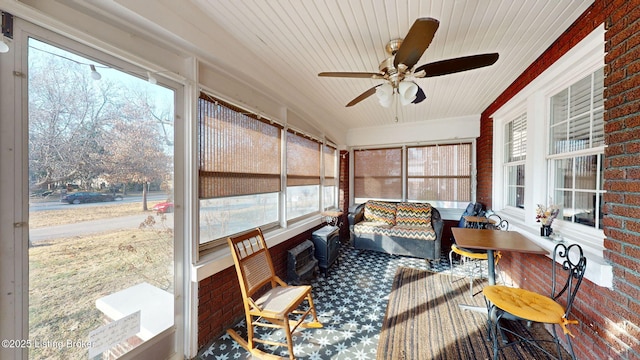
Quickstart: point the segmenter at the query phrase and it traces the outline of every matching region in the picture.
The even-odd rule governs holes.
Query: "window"
[[[412,146],[404,148],[370,149],[354,150],[354,195],[356,204],[371,199],[382,199],[396,201],[406,200],[411,201],[428,202],[437,207],[448,208],[463,208],[472,199],[472,147],[470,142],[460,144],[443,144],[423,146]],[[406,168],[403,170],[403,162],[406,158]]]
[[[601,68],[551,97],[550,102],[549,156],[552,185],[552,191],[550,195],[561,208],[561,215],[563,220],[601,229],[603,181],[604,127],[603,115],[604,111],[603,91],[604,87],[604,70]]]
[[[201,92],[198,104],[199,133],[198,138],[199,170],[199,246],[201,255],[221,246],[226,246],[226,237],[256,227],[267,230],[320,213],[322,203],[325,210],[336,206],[337,183],[336,148],[328,145],[323,141],[285,127],[261,115],[257,115]]]
[[[520,232],[550,251],[553,245],[540,237],[540,223],[536,222],[536,205],[558,205],[562,210],[552,225],[553,230],[569,242],[580,244],[589,258],[587,276],[593,282],[602,286],[611,286],[612,270],[606,259],[602,215],[604,188],[603,181],[604,157],[604,126],[603,122],[604,106],[603,98],[604,86],[605,30],[603,25],[595,30],[553,64],[493,114],[494,153],[492,174],[494,182],[492,197],[494,209],[509,221],[510,229]],[[526,139],[521,145],[527,152],[518,151],[517,141],[518,121],[524,121],[526,116]],[[525,171],[520,173],[516,169],[516,177],[524,176],[523,188],[519,187],[519,180],[508,178],[510,166],[524,165]],[[520,195],[521,188],[524,195],[522,202]],[[516,198],[511,197],[515,192]]]
[[[185,242],[180,231],[182,209],[176,207],[176,217],[149,211],[156,204],[184,204],[183,195],[174,191],[174,184],[182,184],[183,175],[174,168],[182,144],[183,123],[172,115],[183,112],[183,87],[159,75],[156,85],[139,76],[147,72],[124,59],[118,59],[18,19],[16,24],[21,34],[30,34],[14,38],[14,44],[23,56],[13,62],[12,57],[3,57],[2,85],[6,85],[6,69],[25,68],[23,91],[8,113],[23,109],[27,118],[23,126],[2,127],[4,141],[6,128],[15,136],[15,142],[1,144],[15,150],[2,165],[3,183],[15,197],[12,203],[30,212],[25,231],[15,232],[14,239],[3,237],[3,248],[24,248],[15,259],[14,272],[5,278],[20,285],[21,289],[12,306],[2,305],[2,314],[15,310],[11,316],[2,315],[3,330],[16,324],[16,334],[25,334],[36,345],[22,351],[1,349],[2,357],[39,359],[52,358],[80,359],[116,357],[123,358],[176,357],[179,349],[171,347],[158,348],[157,343],[177,344],[182,341],[184,309],[178,299],[186,295],[182,285],[186,281],[182,261],[175,261]],[[94,342],[111,327],[104,322],[115,314],[134,320],[144,337],[109,338],[111,352]],[[6,170],[18,165],[26,170],[9,175]],[[138,226],[131,226],[121,220],[124,215],[130,216]],[[104,226],[92,226],[87,220],[101,222]],[[51,231],[63,224],[66,232]],[[61,200],[70,202],[68,207],[59,206]],[[85,202],[101,202],[93,206]],[[100,74],[99,79],[90,69]],[[131,309],[139,310],[136,316]]]
[[[603,92],[604,88],[604,70],[600,69],[597,71],[551,97],[550,136],[550,154],[558,154],[569,153],[581,150],[597,148],[604,145],[604,124],[603,120],[604,108]]]
[[[319,211],[320,191],[320,142],[289,130],[287,133],[287,148],[286,152],[287,156],[287,187],[286,191],[287,199],[287,220],[293,219]]]
[[[527,128],[526,123],[527,119],[526,112],[513,120],[505,124],[504,135],[504,162],[505,172],[504,176],[505,184],[505,205],[524,209],[525,162],[526,158],[526,152]]]
[[[282,127],[264,120],[202,93],[198,103],[199,119],[199,187],[200,209],[200,237],[201,251],[224,243],[224,237],[252,228],[272,224],[277,224],[279,215],[279,196],[281,188],[281,141]]]
[[[402,148],[396,148],[354,150],[354,191],[355,203],[363,202],[369,199],[402,200]]]
[[[323,209],[325,210],[337,207],[337,191],[338,187],[336,174],[337,172],[337,149],[329,145],[325,144],[323,147],[324,180],[323,195]]]
[[[436,145],[413,147],[407,148],[407,200],[412,201],[426,201],[435,206],[455,208],[459,208],[471,201],[471,162],[472,151],[470,143],[460,144]]]

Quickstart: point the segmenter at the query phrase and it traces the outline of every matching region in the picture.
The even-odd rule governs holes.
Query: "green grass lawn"
[[[89,332],[103,325],[103,314],[95,307],[95,301],[99,298],[140,283],[145,282],[172,293],[174,280],[173,268],[173,231],[163,223],[162,217],[149,211],[149,215],[155,220],[155,224],[134,230],[116,231],[88,236],[57,239],[29,249],[29,338],[32,342],[87,341]],[[29,359],[87,359],[88,349],[72,348],[31,347]],[[69,216],[69,211],[74,212],[72,218],[90,220],[129,215],[131,204],[115,204],[108,207],[110,211],[102,211],[107,207],[94,207],[101,210],[90,215],[91,208],[63,210]],[[38,217],[52,217],[37,211]],[[137,213],[141,213],[141,205],[137,204]],[[50,225],[39,219],[46,226]]]

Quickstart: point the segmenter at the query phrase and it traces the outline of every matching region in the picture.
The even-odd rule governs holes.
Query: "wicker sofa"
[[[438,210],[427,203],[397,202],[389,202],[370,200],[363,204],[356,205],[351,207],[348,215],[349,227],[353,244],[356,249],[371,250],[394,254],[430,259],[440,259],[442,231],[444,224]]]

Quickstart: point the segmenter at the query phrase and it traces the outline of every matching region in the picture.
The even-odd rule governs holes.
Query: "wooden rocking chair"
[[[311,294],[311,286],[290,286],[280,279],[275,273],[272,261],[261,230],[258,228],[234,237],[229,237],[228,242],[231,249],[242,294],[247,326],[247,339],[242,338],[234,329],[228,329],[227,333],[244,348],[253,355],[263,358],[282,358],[265,352],[256,347],[256,342],[272,345],[288,347],[289,359],[295,359],[293,349],[292,334],[298,326],[309,328],[321,328],[322,324],[318,320]],[[254,337],[254,325],[269,328],[282,328],[285,333],[287,342],[283,343]],[[306,300],[308,304],[307,310],[301,310],[301,304]],[[304,321],[310,314],[314,318],[310,321]],[[296,319],[289,317],[294,314]]]

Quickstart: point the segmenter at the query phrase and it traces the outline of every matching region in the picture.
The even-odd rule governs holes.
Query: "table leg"
[[[494,250],[487,250],[488,269],[489,285],[496,285],[495,273]],[[477,312],[487,313],[487,307],[481,307],[459,304],[459,307],[464,310],[472,311]]]
[[[495,265],[494,250],[487,250],[488,266],[488,270],[489,284],[491,285],[495,285],[496,283]]]

